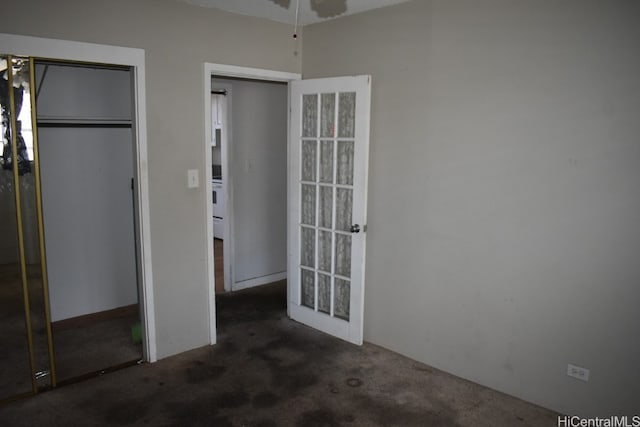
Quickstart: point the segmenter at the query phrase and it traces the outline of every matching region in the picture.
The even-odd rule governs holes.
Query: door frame
[[[141,295],[139,303],[142,310],[141,317],[144,330],[143,337],[143,359],[154,363],[157,359],[157,346],[150,234],[150,216],[147,141],[145,63],[145,51],[141,49],[45,38],[0,33],[0,44],[6,52],[24,56],[78,62],[99,63],[132,66],[134,89],[134,128],[136,156],[134,166],[137,185],[135,189],[138,208],[136,218],[140,281],[139,288]]]
[[[204,141],[205,177],[205,191],[206,201],[205,205],[207,245],[208,304],[209,310],[209,340],[212,345],[216,343],[215,277],[214,251],[213,244],[212,179],[212,158],[210,137],[211,133],[211,77],[230,77],[277,82],[284,82],[288,83],[302,78],[301,74],[266,69],[236,66],[232,65],[205,62],[203,69],[204,89],[203,93],[204,97],[205,135]],[[225,224],[224,233],[225,238],[229,238],[232,230],[230,221],[234,214],[232,203],[232,191],[228,168],[223,168],[223,181],[225,188],[226,203],[224,217]],[[232,264],[232,253],[225,254],[225,275],[227,271],[227,257],[230,267]],[[289,156],[289,134],[287,130],[287,165]],[[229,159],[228,152],[222,152],[223,156],[227,155],[227,163]],[[287,129],[289,126],[289,113],[287,119]],[[289,111],[289,95],[288,97],[287,111]],[[231,135],[229,128],[227,135]],[[288,85],[288,92],[290,95],[290,89]]]

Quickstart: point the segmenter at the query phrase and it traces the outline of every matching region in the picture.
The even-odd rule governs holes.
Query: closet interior
[[[2,111],[0,175],[0,402],[28,395],[140,361],[142,354],[138,284],[135,162],[134,83],[131,68],[99,64],[60,62],[6,54],[0,56],[0,107]]]

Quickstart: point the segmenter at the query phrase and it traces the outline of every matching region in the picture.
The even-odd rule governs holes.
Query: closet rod
[[[38,122],[37,125],[40,128],[132,128],[132,123],[64,123],[42,122]]]

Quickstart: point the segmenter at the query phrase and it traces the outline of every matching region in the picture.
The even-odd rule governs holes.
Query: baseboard
[[[64,330],[79,327],[91,323],[125,317],[136,316],[139,311],[138,303],[126,306],[120,307],[113,309],[79,316],[52,322],[51,323],[52,330]]]
[[[253,287],[267,284],[283,280],[287,278],[287,272],[286,271],[282,272],[255,278],[246,280],[240,282],[232,283],[231,290],[233,291],[237,291]]]

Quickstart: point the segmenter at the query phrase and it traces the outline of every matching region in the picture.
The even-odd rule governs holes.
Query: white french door
[[[358,345],[362,344],[363,336],[364,277],[365,257],[367,181],[368,167],[370,104],[370,75],[293,81],[291,85],[291,107],[289,161],[289,285],[288,312],[292,319]]]

